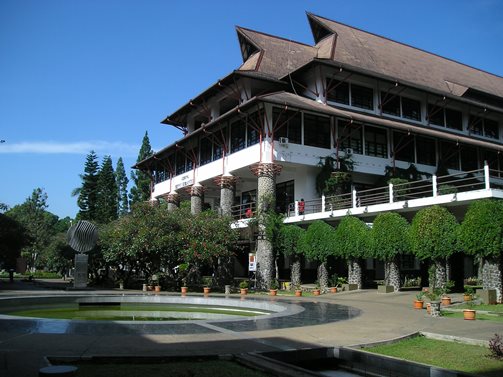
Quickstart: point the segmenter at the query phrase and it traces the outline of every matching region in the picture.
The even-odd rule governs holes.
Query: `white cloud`
[[[36,142],[20,142],[11,144],[7,142],[0,144],[0,153],[7,154],[72,154],[87,155],[92,149],[98,154],[105,154],[114,156],[133,157],[137,157],[141,145],[129,144],[122,142],[96,141],[63,142],[49,141],[38,141]]]

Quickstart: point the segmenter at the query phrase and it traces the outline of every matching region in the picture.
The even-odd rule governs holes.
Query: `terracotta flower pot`
[[[302,295],[302,290],[295,290],[295,296],[297,297],[301,297]]]
[[[475,320],[476,318],[476,311],[471,309],[464,309],[463,311],[463,315],[465,320]]]
[[[186,287],[181,287],[181,292],[182,296],[185,296],[187,294],[188,288]]]
[[[470,301],[472,300],[472,296],[469,294],[464,294],[463,298],[465,302]]]
[[[337,291],[337,287],[331,287],[330,290],[331,293],[336,293]]]
[[[278,295],[277,294],[277,289],[270,289],[269,291],[269,295],[274,296]]]
[[[418,309],[422,310],[423,309],[424,301],[420,300],[415,300],[414,303],[414,309]]]
[[[240,294],[243,295],[247,295],[248,291],[248,288],[240,288]]]
[[[211,292],[211,288],[209,287],[204,287],[203,290],[204,294],[207,295]]]
[[[313,295],[315,296],[319,296],[321,292],[320,289],[314,289],[313,291]]]
[[[160,292],[161,290],[161,286],[160,285],[156,285],[154,288],[155,292]]]
[[[451,297],[447,296],[443,296],[445,297],[442,297],[441,302],[443,306],[447,306],[451,305]]]

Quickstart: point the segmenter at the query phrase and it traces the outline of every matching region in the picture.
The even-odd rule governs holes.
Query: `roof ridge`
[[[274,35],[259,31],[239,26],[236,26],[236,29],[245,30],[243,31],[248,31],[259,34],[269,37],[282,40],[285,41],[290,42],[308,47],[312,48],[316,48],[313,45],[309,45],[309,44],[290,39],[287,38]]]
[[[356,27],[337,21],[321,16],[308,12],[308,15],[338,24],[379,38],[401,45],[408,47],[413,49],[442,59],[447,60],[478,71],[503,79],[503,76],[478,68],[456,60],[451,58],[446,57],[430,51],[411,45],[407,43],[398,41],[375,33],[364,30],[360,28]],[[336,33],[336,31],[333,32]]]

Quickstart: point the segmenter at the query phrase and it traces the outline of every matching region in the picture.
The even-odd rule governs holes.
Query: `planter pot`
[[[119,283],[119,289],[122,290],[124,289],[124,284],[123,283]]]
[[[153,291],[154,290],[154,286],[150,285],[148,285],[147,288],[148,291]]]
[[[147,291],[147,286],[148,285],[144,284],[142,286],[142,291]]]
[[[319,296],[321,292],[320,289],[314,289],[313,291],[313,295],[315,296]]]
[[[472,300],[472,296],[469,294],[464,294],[463,298],[465,302],[471,301]]]
[[[204,294],[207,295],[211,292],[211,288],[209,287],[204,287],[203,290]]]
[[[188,288],[189,287],[181,287],[181,292],[182,296],[185,296],[187,294]]]
[[[336,293],[337,291],[337,287],[331,287],[330,290],[331,293]]]
[[[243,295],[247,295],[248,291],[248,288],[240,288],[240,294]]]
[[[423,309],[424,301],[420,300],[415,300],[414,303],[414,309],[418,309],[422,310]]]
[[[481,299],[482,303],[492,305],[497,303],[496,298],[497,300],[496,294],[496,290],[494,289],[477,289],[476,291],[477,297]]]
[[[343,289],[344,291],[348,291],[357,290],[358,289],[358,285],[356,284],[343,284]]]
[[[274,296],[278,295],[277,294],[277,291],[279,290],[276,289],[270,289],[269,291],[269,295]]]
[[[154,287],[155,292],[160,292],[161,290],[161,286],[157,285]]]
[[[467,309],[463,310],[464,319],[467,320],[475,320],[476,318],[476,311],[471,309]]]
[[[302,290],[295,290],[295,296],[297,297],[301,297],[302,295]]]
[[[393,286],[385,285],[378,285],[377,293],[392,293],[394,292],[394,288]]]
[[[451,305],[451,297],[445,296],[446,297],[442,297],[441,302],[443,306],[447,306]]]

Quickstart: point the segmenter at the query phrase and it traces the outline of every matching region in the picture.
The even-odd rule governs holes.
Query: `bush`
[[[503,358],[503,339],[501,335],[495,334],[489,341],[489,348],[493,357],[499,359]]]

